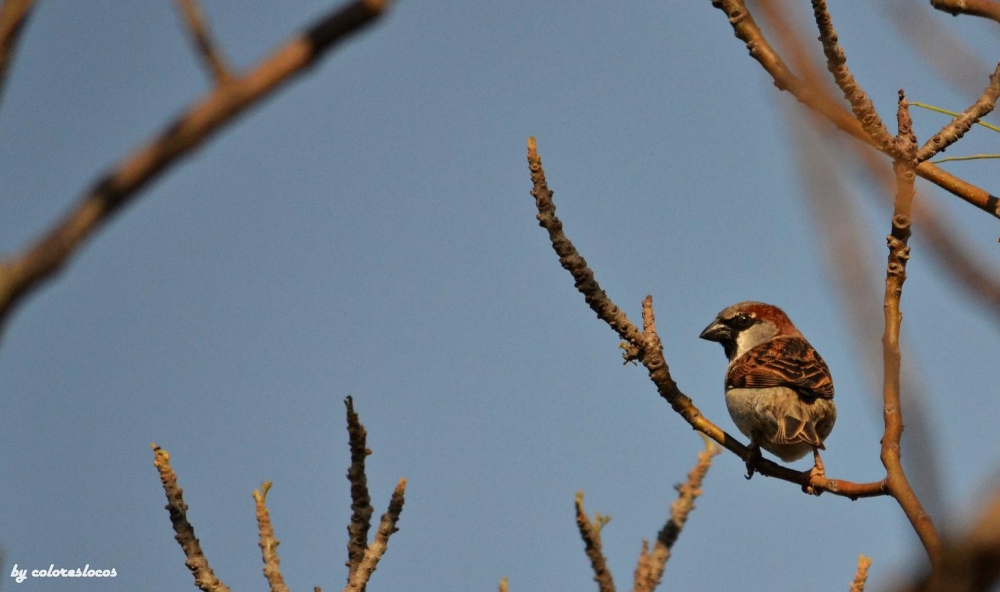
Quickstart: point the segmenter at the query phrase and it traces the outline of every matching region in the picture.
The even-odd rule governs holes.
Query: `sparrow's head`
[[[732,305],[720,312],[709,326],[700,334],[700,338],[718,342],[723,346],[727,358],[732,361],[738,358],[747,351],[776,337],[801,336],[801,334],[782,310],[775,306],[759,302],[747,301]]]

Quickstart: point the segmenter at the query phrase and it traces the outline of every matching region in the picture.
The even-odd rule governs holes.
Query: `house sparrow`
[[[748,478],[752,477],[761,447],[787,462],[796,460],[813,450],[816,464],[814,470],[823,471],[818,449],[825,449],[823,441],[831,432],[836,419],[832,378],[825,362],[781,309],[769,304],[748,301],[735,304],[723,310],[701,334],[699,338],[720,342],[730,362],[725,377],[725,396],[728,410],[738,429],[750,439],[751,454],[746,459]]]

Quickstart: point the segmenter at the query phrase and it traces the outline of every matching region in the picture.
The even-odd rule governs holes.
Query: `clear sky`
[[[525,138],[535,135],[565,228],[614,300],[638,321],[641,298],[652,293],[673,376],[707,416],[735,435],[722,395],[723,352],[696,336],[721,308],[742,299],[764,300],[782,306],[827,360],[836,381],[839,418],[824,455],[829,475],[859,481],[880,478],[881,413],[858,338],[851,330],[809,208],[788,116],[794,103],[773,86],[711,2],[451,2],[401,1],[387,17],[166,174],[82,249],[62,274],[26,301],[8,322],[0,350],[0,508],[4,587],[9,590],[185,590],[194,586],[171,530],[149,445],[153,440],[171,452],[198,536],[218,576],[235,590],[263,589],[251,490],[273,480],[269,501],[286,581],[294,590],[339,590],[344,584],[349,500],[343,398],[351,394],[369,432],[369,480],[377,517],[401,475],[410,481],[399,530],[371,583],[373,590],[492,590],[507,575],[513,592],[593,589],[592,574],[574,523],[573,492],[585,490],[587,509],[614,517],[602,535],[619,589],[629,588],[642,538],[654,538],[702,441],[656,394],[643,369],[622,366],[617,338],[586,306],[538,228],[525,158]],[[41,1],[26,30],[0,108],[0,252],[21,249],[72,205],[94,178],[206,90],[206,81],[170,2],[75,2]],[[861,552],[873,556],[872,578],[881,589],[923,554],[900,510],[889,499],[810,498],[788,483],[759,477],[747,482],[740,460],[730,454],[718,458],[665,573],[664,589],[817,590],[845,590]],[[917,370],[933,429],[920,457],[902,442],[913,469],[937,465],[941,496],[927,501],[941,526],[959,527],[998,476],[997,326],[932,262],[917,227],[904,300],[905,366]],[[898,88],[918,100],[961,111],[975,98],[932,72],[875,2],[832,2],[833,17],[853,70],[891,126]],[[240,67],[248,66],[331,6],[318,0],[249,3],[205,0],[205,9],[224,52]],[[878,316],[889,214],[864,178],[847,183],[862,196],[860,237],[875,290],[861,299]],[[926,195],[952,217],[963,238],[997,263],[998,221],[923,182]],[[981,60],[959,64],[983,88],[996,60],[996,33],[985,23],[936,13],[914,6],[958,33]],[[9,572],[25,567],[115,567],[115,581],[12,582]],[[995,161],[944,165],[997,194]],[[979,128],[948,155],[999,151],[1000,137]],[[917,133],[924,139],[947,118],[915,111]],[[842,218],[821,221],[840,232]]]

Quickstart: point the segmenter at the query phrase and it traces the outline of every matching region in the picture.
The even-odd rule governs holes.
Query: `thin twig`
[[[712,4],[726,14],[736,37],[745,43],[751,55],[771,76],[777,89],[789,91],[798,101],[820,113],[840,129],[855,138],[873,145],[870,137],[853,115],[829,99],[826,94],[806,84],[792,73],[764,36],[745,4],[744,0],[713,0]],[[916,173],[976,207],[1000,219],[1000,201],[986,191],[951,174],[930,163],[924,162],[917,166]]]
[[[335,10],[280,48],[251,71],[225,85],[217,87],[190,107],[149,142],[126,155],[111,171],[99,178],[65,217],[32,245],[12,259],[0,260],[0,329],[16,304],[30,292],[63,267],[82,242],[105,224],[116,211],[136,197],[144,187],[243,112],[282,85],[314,64],[327,51],[383,14],[391,0],[356,0],[345,7]]]
[[[348,526],[348,560],[346,564],[349,569],[348,580],[353,576],[364,556],[368,545],[368,537],[373,511],[365,470],[365,459],[371,452],[366,446],[367,433],[354,409],[352,397],[348,396],[345,400],[351,464],[347,472],[347,477],[351,484],[352,512],[351,520]]]
[[[273,527],[266,504],[266,498],[271,486],[271,482],[263,482],[260,490],[254,490],[253,495],[255,501],[256,515],[259,532],[259,546],[261,550],[264,565],[263,572],[269,584],[271,592],[288,592],[288,588],[285,584],[280,569],[280,560],[277,552],[277,548],[280,542],[275,536]]]
[[[0,98],[1,98],[9,70],[17,45],[33,6],[33,0],[4,0],[0,10]]]
[[[993,0],[931,0],[931,5],[935,8],[953,15],[966,14],[990,19],[1000,23],[1000,3]]]
[[[670,557],[672,548],[679,536],[690,513],[694,508],[694,502],[702,493],[701,486],[710,467],[713,457],[719,455],[722,450],[710,439],[702,434],[706,447],[699,452],[697,464],[690,471],[686,482],[677,486],[679,494],[671,506],[671,515],[659,533],[652,551],[648,553],[648,544],[645,540],[636,571],[633,592],[653,592],[660,583],[666,564]]]
[[[171,467],[169,453],[154,443],[150,445],[154,452],[154,465],[157,469],[167,498],[166,508],[169,512],[171,523],[176,534],[175,539],[181,547],[186,557],[185,564],[191,572],[195,580],[195,585],[204,592],[229,592],[229,587],[216,577],[205,556],[195,535],[193,526],[188,522],[186,514],[188,507],[183,498],[183,489],[178,486],[176,474]]]
[[[499,583],[499,592],[507,592],[508,590],[508,579],[505,575],[505,577],[502,577]]]
[[[629,355],[644,365],[659,394],[690,425],[745,461],[749,454],[748,448],[705,417],[689,397],[682,393],[673,379],[663,355],[662,343],[656,331],[651,296],[647,296],[643,303],[643,333],[639,331],[601,288],[593,274],[563,230],[562,223],[555,214],[556,209],[552,197],[553,193],[548,187],[534,138],[528,138],[528,160],[533,186],[531,194],[535,197],[539,223],[546,231],[563,267],[573,275],[577,289],[581,292],[590,308],[624,340],[629,343]],[[791,482],[820,493],[824,491],[852,499],[888,495],[886,480],[867,483],[858,483],[828,478],[813,471],[799,472],[761,457],[756,467],[761,474]]]
[[[910,107],[917,107],[936,112],[949,115],[953,117],[957,117],[961,114],[940,107],[916,101],[909,101]],[[1000,127],[981,121],[976,121],[974,125],[979,125],[996,132],[1000,132]]]
[[[583,492],[577,492],[575,498],[576,520],[579,532],[585,544],[585,551],[594,572],[594,581],[598,584],[600,592],[615,592],[615,587],[611,573],[607,566],[606,560],[603,554],[600,533],[601,528],[607,519],[602,519],[601,515],[597,514],[596,525],[588,518],[583,505]]]
[[[864,592],[868,576],[868,571],[871,566],[872,560],[864,555],[859,555],[856,573],[850,587],[850,592]]]
[[[906,276],[906,264],[909,258],[908,240],[911,234],[912,207],[914,188],[916,153],[916,140],[904,93],[900,90],[897,116],[898,130],[896,139],[898,158],[894,164],[897,189],[892,220],[892,230],[887,239],[889,249],[884,300],[885,331],[883,337],[883,385],[885,433],[882,439],[881,458],[887,473],[887,483],[892,496],[897,500],[924,546],[933,565],[940,560],[942,543],[930,517],[924,510],[908,481],[902,467],[900,443],[903,429],[900,389],[900,364],[899,333],[901,322],[900,300]]]
[[[211,76],[217,85],[222,85],[230,81],[233,77],[228,64],[222,53],[216,46],[208,28],[207,24],[197,0],[175,0],[179,10],[183,15],[188,32],[199,56],[203,63],[206,70]]]
[[[392,495],[387,512],[383,514],[374,540],[367,548],[362,560],[344,588],[344,592],[365,592],[368,581],[376,569],[379,561],[386,550],[390,536],[398,530],[396,526],[403,508],[405,497],[406,479],[400,479]]]
[[[990,83],[972,105],[961,114],[957,116],[924,144],[917,152],[917,161],[922,162],[931,158],[939,152],[943,152],[949,146],[961,138],[978,121],[993,110],[1000,95],[1000,64],[998,64],[994,72],[990,77]]]

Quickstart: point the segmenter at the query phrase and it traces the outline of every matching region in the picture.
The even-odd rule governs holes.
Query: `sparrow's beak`
[[[707,327],[703,330],[699,337],[706,340],[720,342],[728,341],[732,339],[732,333],[730,328],[716,319]]]

